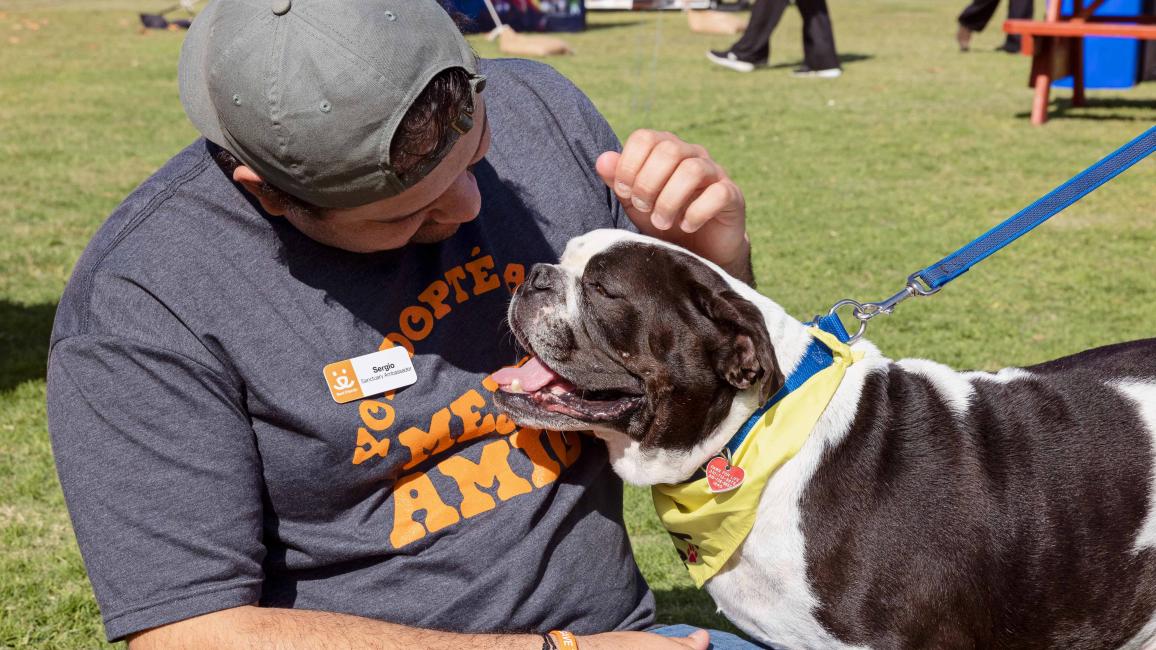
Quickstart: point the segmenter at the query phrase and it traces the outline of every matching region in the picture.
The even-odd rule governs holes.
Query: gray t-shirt
[[[48,419],[61,483],[110,639],[200,614],[249,603],[341,612],[416,626],[461,631],[513,631],[642,629],[653,622],[654,600],[636,567],[622,521],[622,486],[609,469],[604,446],[588,436],[520,429],[495,410],[488,374],[519,359],[504,317],[510,293],[534,263],[556,261],[567,239],[595,228],[629,225],[593,168],[596,155],[619,144],[588,98],[549,67],[520,60],[484,62],[493,148],[474,171],[483,196],[481,215],[445,242],[374,254],[354,254],[319,245],[280,219],[267,216],[215,164],[203,139],[188,147],[131,195],[99,230],[78,263],[58,310],[48,371]],[[338,405],[331,397],[321,368],[392,344],[413,348],[418,383],[390,394]]]

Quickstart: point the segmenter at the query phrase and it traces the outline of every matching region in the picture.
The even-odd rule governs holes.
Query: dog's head
[[[520,344],[535,356],[520,368],[503,370],[493,376],[500,386],[497,403],[521,424],[561,430],[593,430],[611,442],[618,433],[619,443],[641,450],[689,451],[717,430],[739,392],[750,391],[761,403],[784,383],[761,311],[734,289],[736,281],[694,255],[653,239],[618,231],[596,231],[570,241],[559,265],[537,264],[515,294],[509,309],[509,323]]]

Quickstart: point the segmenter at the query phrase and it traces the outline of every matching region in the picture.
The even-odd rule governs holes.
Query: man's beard
[[[443,241],[453,236],[458,230],[461,224],[450,224],[431,223],[421,226],[411,238],[410,243],[423,244],[431,244]]]

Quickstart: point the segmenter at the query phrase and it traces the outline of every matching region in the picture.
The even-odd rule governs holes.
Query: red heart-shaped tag
[[[712,493],[721,493],[735,489],[741,485],[745,477],[745,472],[742,468],[730,464],[726,458],[719,456],[710,460],[705,467],[705,472],[709,488]]]

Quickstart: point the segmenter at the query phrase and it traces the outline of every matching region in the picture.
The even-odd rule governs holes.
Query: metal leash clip
[[[849,337],[847,343],[853,343],[860,339],[865,331],[869,320],[881,314],[891,314],[897,305],[907,299],[914,296],[921,297],[933,295],[943,287],[933,288],[924,280],[920,277],[920,271],[908,276],[906,285],[901,291],[882,301],[862,303],[851,299],[844,299],[835,303],[828,312],[828,316],[834,316],[839,309],[849,306],[852,308],[852,316],[860,322],[858,330]]]

